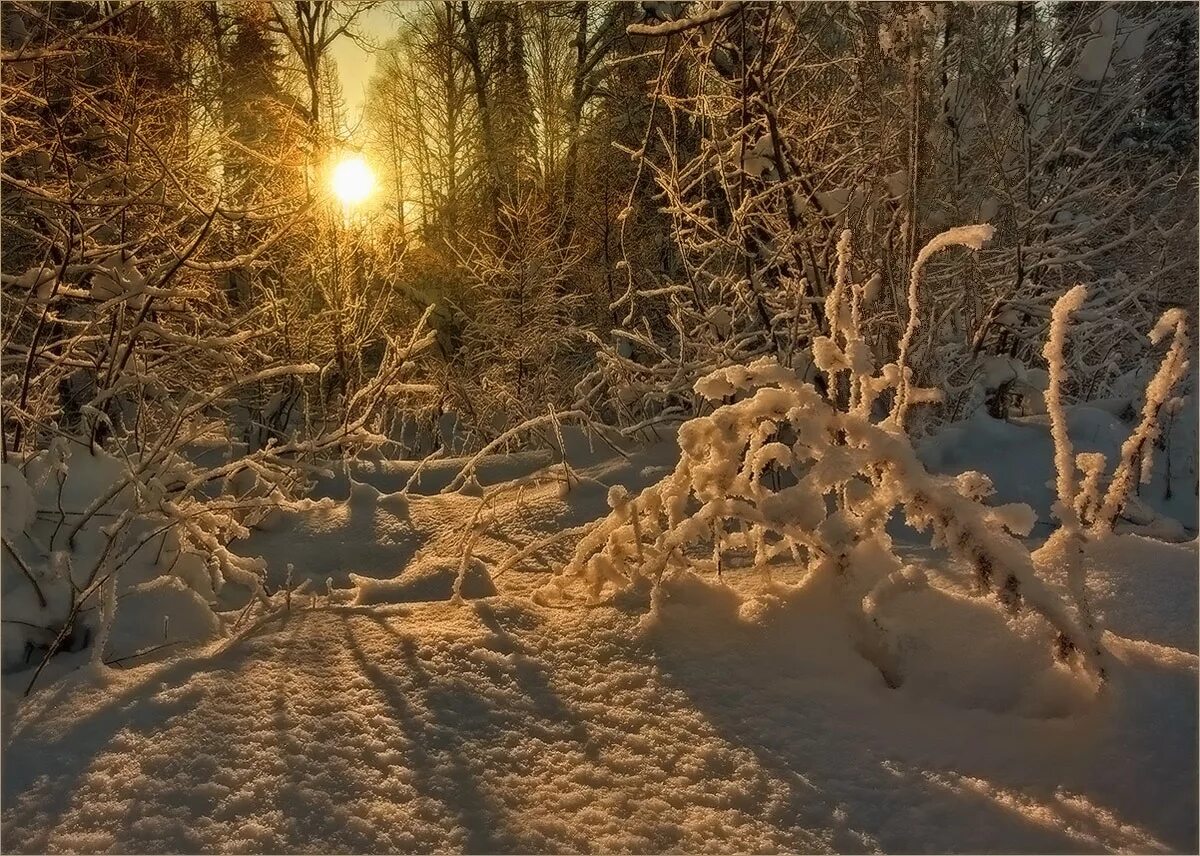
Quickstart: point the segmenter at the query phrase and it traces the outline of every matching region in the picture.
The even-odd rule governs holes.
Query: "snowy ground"
[[[1197,541],[1169,544],[1126,534],[1089,555],[1092,587],[1115,662],[1109,687],[1094,699],[1021,621],[1012,628],[994,607],[963,592],[935,552],[914,546],[904,557],[927,568],[932,587],[898,595],[883,613],[903,652],[904,684],[894,691],[856,650],[832,594],[780,567],[769,584],[730,572],[722,585],[681,577],[668,585],[665,605],[652,620],[636,598],[601,606],[541,607],[527,597],[567,554],[566,544],[487,577],[530,541],[604,514],[607,484],[640,487],[660,478],[671,457],[666,444],[623,461],[593,454],[573,491],[546,483],[497,497],[460,607],[448,601],[465,528],[480,500],[469,493],[435,494],[449,479],[449,464],[425,476],[420,495],[398,496],[412,465],[377,461],[325,482],[308,508],[281,513],[237,548],[268,559],[273,584],[282,583],[289,561],[319,594],[295,599],[290,612],[235,644],[211,643],[121,668],[65,670],[74,655],[65,655],[45,689],[18,705],[23,674],[5,677],[2,834],[4,851],[231,852],[860,851],[1195,852],[1197,845]],[[545,467],[546,457],[525,454],[482,473],[483,488]]]

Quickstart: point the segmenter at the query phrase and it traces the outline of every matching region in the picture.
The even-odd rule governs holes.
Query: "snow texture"
[[[455,607],[441,601],[371,609],[322,604],[292,614],[231,649],[197,649],[173,661],[63,680],[17,708],[6,698],[3,831],[8,851],[171,852],[544,852],[1189,851],[1196,847],[1196,548],[1121,536],[1091,562],[1117,662],[1108,699],[1097,704],[1036,645],[1012,638],[1002,614],[944,581],[926,553],[908,557],[926,568],[932,585],[894,594],[887,615],[907,646],[922,646],[922,666],[901,690],[889,690],[850,644],[850,631],[825,585],[749,590],[683,578],[667,587],[658,622],[646,632],[635,614],[612,605],[581,611],[543,609],[508,593]]]

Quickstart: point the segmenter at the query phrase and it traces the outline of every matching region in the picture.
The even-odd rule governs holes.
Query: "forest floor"
[[[434,493],[449,479],[449,463],[426,473],[420,495],[399,496],[411,464],[367,463],[319,488],[327,498],[282,513],[242,544],[241,553],[268,557],[275,586],[289,561],[316,591],[239,641],[207,643],[123,668],[76,668],[18,704],[22,683],[5,677],[2,847],[6,852],[862,852],[1195,852],[1197,845],[1197,541],[1169,544],[1131,535],[1115,537],[1089,556],[1090,584],[1114,660],[1111,679],[1098,698],[1051,656],[1044,636],[963,590],[939,553],[914,545],[903,556],[926,570],[931,585],[896,596],[884,614],[903,655],[904,684],[893,690],[857,651],[834,592],[778,567],[771,583],[729,572],[721,584],[684,576],[669,583],[656,613],[635,598],[599,606],[540,607],[528,597],[566,556],[565,547],[491,578],[487,573],[532,540],[603,515],[608,483],[638,488],[660,478],[672,461],[667,443],[624,460],[592,454],[570,493],[549,482],[500,495],[478,542],[461,606],[450,602],[450,584],[478,495]],[[547,455],[527,454],[498,459],[479,479],[492,486],[546,466]]]

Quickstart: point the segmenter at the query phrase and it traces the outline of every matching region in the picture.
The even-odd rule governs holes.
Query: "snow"
[[[759,138],[752,146],[746,147],[742,160],[742,169],[748,174],[756,178],[774,177],[776,173],[776,168],[774,160],[774,141],[769,133]],[[734,143],[735,150],[741,148],[742,143]]]
[[[227,562],[265,569],[261,601],[175,538],[122,577],[102,666],[88,649],[56,655],[34,694],[22,699],[28,669],[3,675],[1,833],[10,852],[878,852],[1188,852],[1197,848],[1197,562],[1195,472],[1176,458],[1169,501],[1162,453],[1140,498],[1187,530],[1189,540],[1171,544],[1121,531],[1084,541],[1078,567],[1063,551],[1038,551],[1056,494],[1049,417],[996,420],[981,413],[933,433],[914,452],[903,435],[869,421],[870,401],[897,373],[874,376],[840,296],[831,316],[850,321],[823,344],[831,368],[852,373],[859,393],[844,411],[826,403],[791,370],[767,361],[709,373],[696,391],[724,403],[655,444],[617,454],[570,427],[561,434],[571,476],[555,454],[527,452],[430,461],[417,481],[417,462],[373,458],[329,466],[309,499],[287,502],[229,543]],[[6,503],[29,492],[37,509],[86,507],[120,481],[122,462],[103,455],[50,453],[4,473],[6,539],[45,538],[50,519],[17,530]],[[1047,646],[1046,604],[1068,603],[1071,579],[1082,584],[1106,653],[1102,688]],[[1060,408],[1074,452],[1104,452],[1110,469],[1132,428],[1107,410],[1077,404]],[[1018,571],[1031,608],[1013,613],[975,592],[961,537]],[[33,613],[32,589],[5,563],[4,615]],[[589,600],[541,596],[584,556]],[[830,548],[806,562],[764,534],[770,529]],[[1176,448],[1194,448],[1195,420],[1184,407],[1165,435]],[[935,530],[934,547],[886,516],[898,499],[910,518]],[[650,585],[659,537],[674,538],[682,552]],[[46,570],[49,580],[82,572],[64,550]],[[863,454],[890,470],[879,485],[865,475]],[[706,537],[724,544],[709,557],[686,546]],[[1080,457],[1083,495],[1097,459]],[[736,525],[753,498],[762,518]],[[829,431],[842,428],[847,445],[828,444]],[[770,472],[800,473],[772,487]]]
[[[1051,507],[1055,499],[1053,458],[1054,450],[1047,416],[1040,415],[999,420],[978,411],[968,419],[943,426],[933,435],[916,444],[923,463],[934,472],[947,473],[975,470],[988,474],[996,489],[995,502],[1027,504],[1036,511],[1040,522],[1048,527],[1052,522]],[[1194,536],[1198,507],[1194,490],[1195,458],[1186,459],[1186,451],[1196,446],[1195,421],[1190,424],[1178,423],[1171,439],[1178,456],[1172,470],[1171,497],[1167,498],[1166,461],[1156,461],[1152,483],[1141,488],[1140,499],[1154,510],[1184,523]],[[1101,453],[1106,457],[1109,477],[1131,428],[1107,410],[1085,404],[1066,406],[1067,427],[1075,453]]]
[[[1196,117],[1178,103],[1194,5],[888,5],[646,1],[638,4],[426,4],[381,24],[359,4],[210,5],[209,25],[188,11],[21,3],[0,9],[5,123],[3,453],[0,478],[0,846],[12,852],[1199,852],[1200,451],[1191,198]],[[373,109],[349,128],[337,94],[336,43],[381,48]],[[350,212],[320,180],[334,148],[358,149],[393,190]],[[188,59],[188,74],[164,75],[166,57]]]
[[[460,572],[458,559],[450,557],[430,556],[421,561],[413,561],[398,578],[382,580],[350,574],[350,581],[355,590],[355,604],[364,605],[389,603],[448,601],[454,597],[456,581]],[[489,597],[498,593],[486,567],[476,559],[468,564],[459,588],[460,597],[471,599]]]
[[[1092,34],[1083,46],[1076,64],[1076,72],[1081,81],[1100,82],[1114,73],[1114,67],[1133,61],[1141,57],[1157,25],[1152,21],[1131,24],[1116,8],[1106,8],[1095,17],[1090,25]]]
[[[655,625],[642,630],[637,613],[612,606],[556,611],[504,593],[458,607],[439,601],[370,608],[317,603],[227,650],[199,649],[162,663],[64,679],[6,715],[3,833],[10,851],[77,850],[135,852],[283,851],[348,852],[639,852],[1186,851],[1196,844],[1195,544],[1169,545],[1118,535],[1094,568],[1119,660],[1109,697],[1096,703],[1034,645],[1010,642],[999,613],[942,581],[928,553],[910,557],[927,568],[932,585],[893,595],[886,616],[923,663],[901,690],[889,690],[851,644],[847,627],[823,585],[715,586],[692,577],[669,584]]]
[[[32,492],[23,474],[11,464],[0,464],[0,506],[4,507],[3,534],[6,539],[13,539],[24,533],[33,521],[37,509]]]
[[[851,188],[836,188],[828,191],[819,191],[815,194],[822,212],[827,216],[833,217],[845,211],[850,202]]]
[[[902,197],[908,192],[909,184],[909,176],[905,170],[899,170],[885,176],[884,182],[891,197],[896,198]]]
[[[176,644],[209,640],[218,634],[220,624],[204,597],[178,576],[163,576],[131,588],[123,593],[109,633],[108,647],[129,656],[164,643]]]
[[[1092,21],[1091,29],[1094,34],[1085,44],[1077,61],[1076,70],[1080,79],[1091,82],[1102,80],[1108,73],[1113,56],[1113,51],[1120,15],[1116,9],[1108,8]]]

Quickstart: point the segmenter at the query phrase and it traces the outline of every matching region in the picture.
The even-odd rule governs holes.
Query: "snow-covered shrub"
[[[903,678],[886,631],[872,614],[872,592],[889,580],[898,585],[912,577],[896,554],[884,526],[897,508],[917,530],[930,532],[932,543],[949,551],[982,592],[992,592],[1008,610],[1032,609],[1049,624],[1058,654],[1074,661],[1099,680],[1104,673],[1097,639],[1070,605],[1040,578],[1028,549],[1020,540],[1033,527],[1034,513],[1025,505],[990,507],[983,502],[992,489],[988,478],[972,471],[953,477],[932,476],[920,462],[902,426],[909,407],[937,396],[913,386],[908,365],[892,363],[878,369],[858,330],[862,286],[850,284],[849,233],[839,241],[839,272],[825,307],[833,333],[813,342],[814,363],[832,379],[826,396],[794,370],[769,357],[711,372],[696,384],[695,392],[713,405],[713,413],[687,421],[679,430],[681,458],[673,473],[634,497],[615,487],[609,497],[612,512],[583,536],[570,563],[537,594],[543,601],[564,595],[571,580],[582,580],[592,601],[608,589],[648,583],[654,587],[669,573],[692,570],[722,573],[735,555],[747,555],[750,566],[766,574],[774,561],[795,562],[814,574],[836,578],[848,609],[860,618],[860,648],[893,685]],[[942,234],[923,250],[916,271],[932,251],[956,242],[977,246],[989,233],[985,227],[965,227]],[[875,402],[888,390],[895,390],[895,403],[885,417],[876,416]]]
[[[1076,612],[1091,647],[1103,656],[1098,629],[1087,598],[1083,560],[1083,530],[1078,516],[1079,470],[1088,467],[1097,470],[1102,467],[1091,457],[1077,463],[1072,449],[1062,395],[1066,371],[1065,346],[1069,317],[1080,309],[1087,294],[1085,286],[1077,285],[1058,300],[1053,308],[1050,331],[1043,353],[1049,367],[1049,380],[1045,401],[1050,420],[1054,446],[1055,486],[1058,500],[1052,508],[1061,525],[1035,555],[1035,563],[1043,567],[1056,560],[1064,567],[1068,588],[1075,603]]]
[[[1120,447],[1110,481],[1104,489],[1104,479],[1109,461],[1100,453],[1073,454],[1063,393],[1067,378],[1065,344],[1069,317],[1080,310],[1087,296],[1087,288],[1079,284],[1063,295],[1053,307],[1050,334],[1043,353],[1050,369],[1045,399],[1054,443],[1057,497],[1053,512],[1063,525],[1053,538],[1083,539],[1085,531],[1096,537],[1113,530],[1119,516],[1154,519],[1153,512],[1136,507],[1134,491],[1137,484],[1148,484],[1153,470],[1153,452],[1166,424],[1183,401],[1170,395],[1188,371],[1189,342],[1183,309],[1167,309],[1149,335],[1151,343],[1158,346],[1169,334],[1172,339],[1158,369],[1144,390],[1140,420]]]
[[[1104,455],[1096,453],[1073,454],[1062,393],[1066,378],[1066,337],[1070,316],[1081,309],[1088,293],[1084,285],[1076,285],[1060,298],[1053,307],[1049,335],[1043,353],[1049,367],[1048,386],[1045,397],[1054,441],[1057,501],[1052,509],[1061,525],[1032,557],[1038,567],[1056,566],[1065,572],[1067,586],[1075,605],[1075,611],[1090,647],[1102,657],[1101,632],[1087,598],[1083,544],[1090,538],[1101,538],[1112,532],[1117,516],[1129,501],[1136,474],[1144,483],[1149,481],[1154,440],[1161,431],[1162,409],[1172,389],[1187,370],[1188,341],[1182,309],[1167,310],[1149,335],[1155,345],[1171,334],[1172,340],[1159,369],[1146,390],[1141,421],[1122,446],[1114,473],[1103,497],[1099,491],[1107,464]]]
[[[155,407],[173,416],[175,431],[140,437],[120,428],[102,446],[57,439],[46,449],[15,456],[3,466],[5,526],[2,566],[5,607],[3,654],[5,670],[37,666],[38,673],[56,652],[111,642],[124,644],[192,641],[180,632],[220,633],[239,621],[242,609],[267,602],[265,562],[237,555],[228,545],[274,510],[286,506],[305,490],[323,458],[382,440],[370,430],[382,402],[410,385],[404,382],[414,357],[433,343],[433,333],[424,333],[421,323],[405,345],[390,343],[376,374],[345,400],[341,423],[281,442],[273,438],[257,450],[241,449],[227,442],[228,413],[219,406],[233,391],[260,380],[315,371],[315,367],[285,366],[243,376],[213,390],[155,402]],[[169,616],[176,633],[156,635],[160,622]],[[107,655],[96,647],[95,658]],[[130,623],[145,625],[139,632]]]

